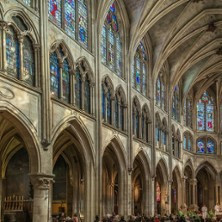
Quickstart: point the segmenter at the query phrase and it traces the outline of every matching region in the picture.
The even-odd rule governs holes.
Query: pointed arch
[[[191,159],[188,159],[184,165],[183,170],[183,175],[185,175],[186,168],[187,169],[189,169],[192,174],[192,177],[190,179],[194,178],[195,173],[194,170],[193,164]]]
[[[205,169],[206,169],[209,174],[211,175],[212,179],[215,179],[217,175],[217,171],[212,164],[208,161],[203,161],[203,162],[199,164],[199,165],[195,171],[195,177],[196,177],[200,170]]]
[[[159,167],[161,171],[163,178],[163,179],[166,184],[169,178],[169,173],[166,161],[165,159],[161,158],[156,165],[156,170],[158,166]]]

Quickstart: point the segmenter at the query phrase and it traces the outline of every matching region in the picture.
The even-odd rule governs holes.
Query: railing
[[[23,196],[16,196],[15,195],[11,196],[5,197],[3,208],[4,208],[4,212],[17,212],[32,211],[32,206],[33,201],[31,200],[25,200]]]

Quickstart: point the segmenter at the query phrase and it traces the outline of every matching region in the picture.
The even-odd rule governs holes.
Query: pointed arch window
[[[10,27],[7,33],[6,34],[6,54],[7,70],[9,74],[16,78],[19,78],[20,76],[20,54],[19,56],[20,50],[20,46],[15,32],[13,28]]]
[[[134,59],[132,70],[132,84],[135,89],[140,92],[145,96],[147,95],[147,56],[145,48],[142,42],[140,42],[135,54]]]
[[[23,0],[23,1],[27,6],[31,6],[31,0]]]
[[[50,76],[51,92],[52,96],[59,98],[68,103],[70,102],[70,83],[71,85],[70,76],[70,66],[61,47],[60,47],[50,54]]]
[[[162,123],[161,132],[161,144],[165,146],[165,150],[166,149],[167,141],[167,124],[165,118]]]
[[[175,121],[180,121],[180,103],[179,105],[180,100],[180,96],[179,89],[178,85],[176,86],[175,86],[173,94],[172,103],[172,115],[173,119],[177,120]]]
[[[18,24],[16,23],[17,28],[15,33],[15,29],[11,26],[10,25],[6,31],[5,38],[6,45],[5,43],[5,47],[6,46],[5,50],[6,62],[4,65],[7,71],[8,75],[9,75],[20,80],[22,80],[26,83],[32,86],[38,85],[36,83],[36,72],[35,59],[37,58],[33,43],[30,37],[23,32],[22,19],[19,17],[13,17],[13,18]]]
[[[187,97],[184,102],[184,124],[188,127],[192,128],[192,111],[193,107],[192,100],[190,97]]]
[[[166,93],[165,89],[166,89],[164,78],[162,76],[162,74],[158,76],[156,83],[156,102],[157,106],[158,106],[163,109],[166,110]]]
[[[150,126],[151,122],[149,116],[148,108],[144,107],[142,113],[142,138],[144,141],[148,143],[149,141],[149,134]]]
[[[185,133],[184,134],[183,148],[188,151],[192,151],[192,143],[193,145],[192,140],[193,140],[191,134],[187,132]]]
[[[89,78],[87,74],[85,82],[85,93],[84,97],[85,95],[85,100],[84,104],[85,108],[84,109],[87,113],[91,113],[91,88],[90,83],[91,85]]]
[[[82,81],[80,71],[78,67],[77,67],[75,75],[75,104],[80,110],[82,106]]]
[[[156,123],[155,132],[155,136],[156,142],[158,147],[160,148],[161,144],[161,124],[159,114],[156,114]]]
[[[35,71],[34,54],[34,50],[32,44],[32,43],[29,37],[25,37],[24,39],[23,46],[23,79],[28,83],[31,85],[34,85],[35,81]]]
[[[117,11],[115,3],[113,3],[110,7],[104,25],[102,29],[101,38],[101,58],[102,62],[115,72],[116,72],[118,76],[122,77],[123,76],[122,65],[122,56],[123,58],[122,49],[122,45],[120,29],[120,25],[117,18]]]
[[[197,104],[197,130],[204,131],[214,132],[214,99],[209,95],[207,91],[205,91]]]
[[[212,139],[208,137],[201,137],[203,138],[198,138],[197,141],[197,153],[200,154],[215,154],[216,152],[216,148],[215,141]]]
[[[71,37],[75,39],[79,42],[84,46],[87,47],[88,45],[88,12],[87,1],[85,0],[49,0],[48,7],[48,13],[49,19],[53,22],[58,26],[65,30],[66,33]]]
[[[140,138],[140,118],[141,114],[140,116],[140,111],[138,103],[134,98],[133,105],[133,134],[138,138]]]

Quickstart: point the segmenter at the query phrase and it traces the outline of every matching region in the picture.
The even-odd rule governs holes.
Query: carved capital
[[[31,175],[30,176],[31,182],[35,189],[37,189],[48,190],[50,187],[51,183],[55,182],[53,180],[54,175],[38,174],[33,175],[35,174]]]

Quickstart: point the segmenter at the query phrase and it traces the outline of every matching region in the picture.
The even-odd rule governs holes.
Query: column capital
[[[197,179],[193,178],[195,179],[190,179],[190,184],[195,185],[197,184]]]
[[[40,174],[30,174],[29,177],[30,175],[31,182],[34,187],[35,188],[44,190],[48,190],[50,187],[51,183],[55,182],[53,181],[54,175]]]

